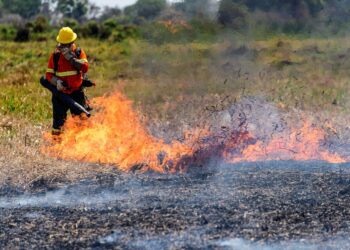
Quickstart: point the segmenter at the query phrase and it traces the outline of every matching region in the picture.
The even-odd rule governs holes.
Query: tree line
[[[184,0],[170,3],[165,0],[139,0],[134,4],[121,9],[117,7],[106,7],[102,9],[88,0],[0,0],[0,23],[23,23],[34,32],[41,32],[51,25],[70,25],[78,28],[82,34],[106,39],[115,33],[118,41],[126,34],[136,34],[135,27],[141,27],[145,35],[149,31],[155,33],[159,36],[163,35],[156,23],[160,21],[168,21],[182,24],[178,27],[167,26],[171,32],[181,30],[188,35],[190,31],[186,33],[186,26],[180,22],[189,22],[195,28],[200,32],[215,34],[218,29],[229,29],[239,32],[251,31],[256,32],[275,32],[294,33],[307,32],[324,29],[326,27],[334,33],[348,28],[350,21],[350,0],[219,0]],[[151,28],[150,24],[156,25]]]
[[[338,9],[350,4],[350,0],[222,0],[218,1],[214,0],[186,0],[180,1],[170,4],[165,0],[138,0],[135,4],[128,6],[122,10],[117,7],[106,7],[102,9],[88,0],[0,0],[0,17],[9,14],[17,14],[24,18],[31,18],[39,14],[43,14],[49,17],[55,16],[59,16],[63,18],[73,18],[79,21],[84,21],[88,19],[95,19],[99,16],[103,19],[113,16],[125,15],[132,18],[141,17],[149,20],[156,17],[164,10],[169,7],[184,13],[194,15],[205,15],[210,9],[212,5],[217,5],[219,10],[218,15],[222,23],[227,23],[227,20],[240,16],[237,12],[253,12],[257,11],[270,12],[278,12],[284,15],[296,18],[306,18],[315,16],[325,9]],[[347,6],[346,10],[350,9]]]

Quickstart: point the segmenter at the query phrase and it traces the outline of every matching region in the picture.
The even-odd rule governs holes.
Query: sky
[[[102,7],[103,6],[108,6],[113,7],[117,6],[121,8],[122,8],[129,5],[133,4],[137,1],[135,0],[90,0],[90,2],[97,4],[97,5]]]

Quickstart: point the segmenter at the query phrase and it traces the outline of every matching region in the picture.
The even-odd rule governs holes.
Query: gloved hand
[[[57,85],[56,86],[58,91],[62,92],[62,91],[66,90],[66,86],[64,85],[66,85],[62,80],[58,79],[57,81]]]
[[[60,47],[60,51],[62,55],[63,55],[65,59],[69,61],[73,59],[74,57],[74,56],[71,50],[69,49],[71,48],[65,47],[61,48]]]

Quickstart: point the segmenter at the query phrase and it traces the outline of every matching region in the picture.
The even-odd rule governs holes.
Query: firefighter
[[[75,42],[77,38],[77,34],[69,27],[63,27],[59,32],[57,39],[57,45],[55,50],[51,55],[49,59],[48,66],[45,77],[41,77],[41,84],[44,86],[48,84],[54,85],[58,92],[63,92],[83,107],[88,107],[86,101],[82,86],[83,78],[86,74],[89,67],[87,57],[84,51],[80,48],[76,46]],[[81,111],[74,109],[63,102],[58,96],[52,93],[53,124],[52,125],[52,135],[60,135],[67,116],[68,109],[72,115],[80,115]]]

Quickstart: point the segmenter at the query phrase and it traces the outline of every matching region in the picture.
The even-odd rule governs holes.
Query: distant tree
[[[174,4],[175,9],[179,11],[181,11],[187,14],[188,16],[193,17],[199,17],[206,16],[208,15],[210,11],[210,7],[212,3],[212,0],[185,0],[182,2],[178,2]]]
[[[247,12],[246,7],[245,5],[236,3],[238,1],[230,0],[221,0],[219,6],[218,15],[217,13],[218,22],[224,26],[229,27],[236,29],[238,29],[243,28],[246,24],[246,18]]]
[[[88,12],[88,0],[78,0],[80,1],[76,1],[74,7],[72,11],[72,17],[79,21],[82,21],[84,17],[85,17]]]
[[[165,9],[166,7],[166,0],[138,0],[135,5],[138,16],[142,17],[146,19],[152,19],[154,18],[161,13],[161,11]]]
[[[267,1],[257,0],[232,0],[232,2],[241,3],[247,6],[250,11],[258,9],[265,11],[275,10],[283,11],[296,17],[304,16],[308,14],[315,15],[324,8],[327,3],[335,0],[271,0]]]
[[[64,18],[63,21],[63,26],[67,26],[73,28],[71,29],[75,30],[79,27],[79,23],[74,19],[70,18]]]
[[[73,18],[79,21],[81,21],[85,18],[89,8],[89,1],[87,0],[57,0],[57,11],[63,14],[64,17],[69,18]]]
[[[100,14],[100,10],[101,8],[95,4],[91,3],[90,2],[89,7],[88,14],[89,18],[94,19],[96,19],[99,14]]]
[[[64,15],[64,17],[72,18],[72,13],[74,5],[74,0],[58,0],[57,3],[58,1],[57,5],[56,10]]]
[[[120,16],[122,13],[121,9],[120,9],[117,7],[105,7],[103,10],[101,15],[99,19],[102,21],[112,18],[114,18]]]
[[[43,16],[38,16],[33,23],[33,31],[39,33],[43,32],[48,29],[49,25],[47,19]]]
[[[2,0],[1,3],[2,7],[1,9],[14,14],[18,14],[24,18],[29,18],[39,13],[41,5],[41,0]]]
[[[124,13],[124,15],[131,17],[136,17],[138,13],[136,12],[138,12],[136,4],[132,5],[125,7],[123,11]]]

